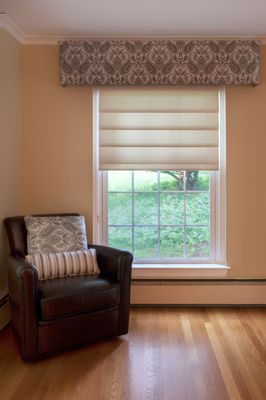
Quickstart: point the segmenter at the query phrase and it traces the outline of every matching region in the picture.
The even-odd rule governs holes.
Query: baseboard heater
[[[5,296],[0,299],[0,332],[10,321],[10,309],[9,296],[7,293]]]
[[[204,280],[200,279],[193,280],[189,279],[182,279],[178,280],[133,280],[131,288],[131,305],[222,305],[255,305],[262,306],[266,305],[266,279],[219,279],[221,280],[208,279]]]

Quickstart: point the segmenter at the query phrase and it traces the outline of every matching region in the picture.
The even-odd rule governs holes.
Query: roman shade
[[[219,89],[210,87],[200,88],[185,87],[187,88],[162,88],[158,89],[150,88],[105,88],[100,90],[99,101],[99,170],[209,170],[217,170],[219,166]]]

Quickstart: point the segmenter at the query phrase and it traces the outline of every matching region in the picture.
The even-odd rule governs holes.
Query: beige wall
[[[0,197],[0,220],[2,221],[5,217],[18,214],[20,213],[20,181],[21,159],[21,116],[20,112],[21,96],[21,73],[20,69],[21,63],[21,46],[9,34],[0,29],[0,167]],[[1,224],[0,231],[0,295],[5,294],[6,286],[6,258],[8,250],[6,236],[4,231],[3,224]]]
[[[227,89],[227,255],[228,262],[232,267],[231,275],[239,277],[266,277],[266,191],[266,159],[265,155],[266,143],[266,44],[261,49],[260,76],[260,84],[256,87],[233,87]]]
[[[77,211],[85,214],[90,226],[92,218],[92,93],[89,87],[60,87],[58,83],[58,46],[24,46],[22,62],[23,86],[23,151],[22,212],[29,213],[67,211]],[[266,231],[266,166],[264,159],[266,144],[266,46],[262,46],[261,69],[261,84],[257,87],[233,87],[227,89],[227,234],[227,260],[232,269],[229,277],[266,277],[265,247]],[[91,240],[91,228],[88,234]]]
[[[22,207],[23,213],[45,213],[75,211],[84,214],[91,227],[92,191],[92,140],[91,133],[92,115],[91,117],[92,103],[91,89],[87,87],[74,87],[62,88],[58,83],[58,46],[24,46],[22,59],[23,89],[23,110],[23,141],[22,150],[23,158],[22,197]],[[91,238],[91,228],[88,232]]]

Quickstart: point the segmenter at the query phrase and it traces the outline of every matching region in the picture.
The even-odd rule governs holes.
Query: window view
[[[211,253],[211,235],[210,210],[211,172],[207,171],[108,171],[108,245],[130,251],[134,254],[135,260],[167,260],[210,259]]]

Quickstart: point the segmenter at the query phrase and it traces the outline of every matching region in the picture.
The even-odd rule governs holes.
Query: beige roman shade
[[[219,89],[207,87],[203,88],[182,88],[134,88],[108,88],[100,89],[99,102],[100,115],[99,120],[99,166],[101,170],[176,170],[180,169],[187,170],[217,170],[219,166]]]

